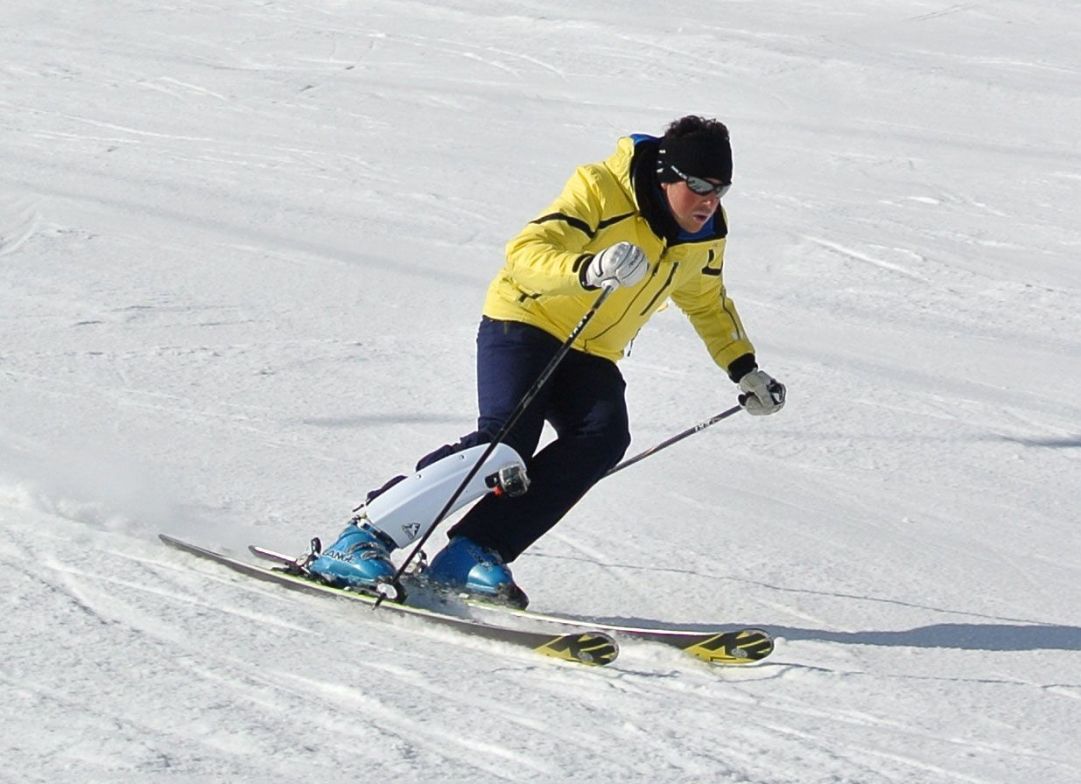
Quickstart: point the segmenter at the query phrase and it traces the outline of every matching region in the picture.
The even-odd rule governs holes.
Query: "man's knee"
[[[594,434],[582,440],[581,449],[590,453],[598,467],[606,471],[617,464],[623,457],[630,445],[631,437],[626,427],[621,428],[610,428],[605,431]]]
[[[625,455],[631,443],[631,436],[627,428],[621,428],[611,436],[611,466],[617,464]]]

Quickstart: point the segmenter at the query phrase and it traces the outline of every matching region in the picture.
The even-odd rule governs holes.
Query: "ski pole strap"
[[[638,454],[620,463],[605,474],[606,477],[626,468],[672,445],[741,411],[742,407],[737,405],[693,426]]]

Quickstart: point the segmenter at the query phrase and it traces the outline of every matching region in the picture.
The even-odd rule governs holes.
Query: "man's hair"
[[[719,121],[689,114],[671,123],[659,143],[656,171],[657,180],[661,183],[672,183],[691,175],[704,178],[713,178],[727,184],[732,182],[732,154],[727,127]]]
[[[720,121],[695,115],[687,115],[672,122],[667,128],[664,134],[664,139],[668,140],[692,136],[700,136],[706,138],[712,138],[719,142],[726,142],[730,139],[727,127]]]

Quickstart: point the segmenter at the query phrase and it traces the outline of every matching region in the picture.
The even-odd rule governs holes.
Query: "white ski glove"
[[[599,288],[605,285],[633,287],[643,279],[649,267],[648,259],[639,247],[629,242],[620,242],[603,250],[592,259],[584,270],[582,281],[588,288]]]
[[[774,379],[770,375],[759,369],[755,369],[743,376],[739,382],[739,387],[746,394],[740,395],[740,403],[750,415],[768,415],[780,411],[784,406],[786,395],[786,389],[784,385]]]

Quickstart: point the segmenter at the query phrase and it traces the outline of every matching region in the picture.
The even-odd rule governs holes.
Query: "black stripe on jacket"
[[[534,224],[539,224],[550,221],[562,221],[586,234],[588,238],[592,239],[602,230],[635,214],[631,212],[601,220],[596,229],[591,228],[588,223],[577,217],[563,213],[551,213],[530,221]]]

